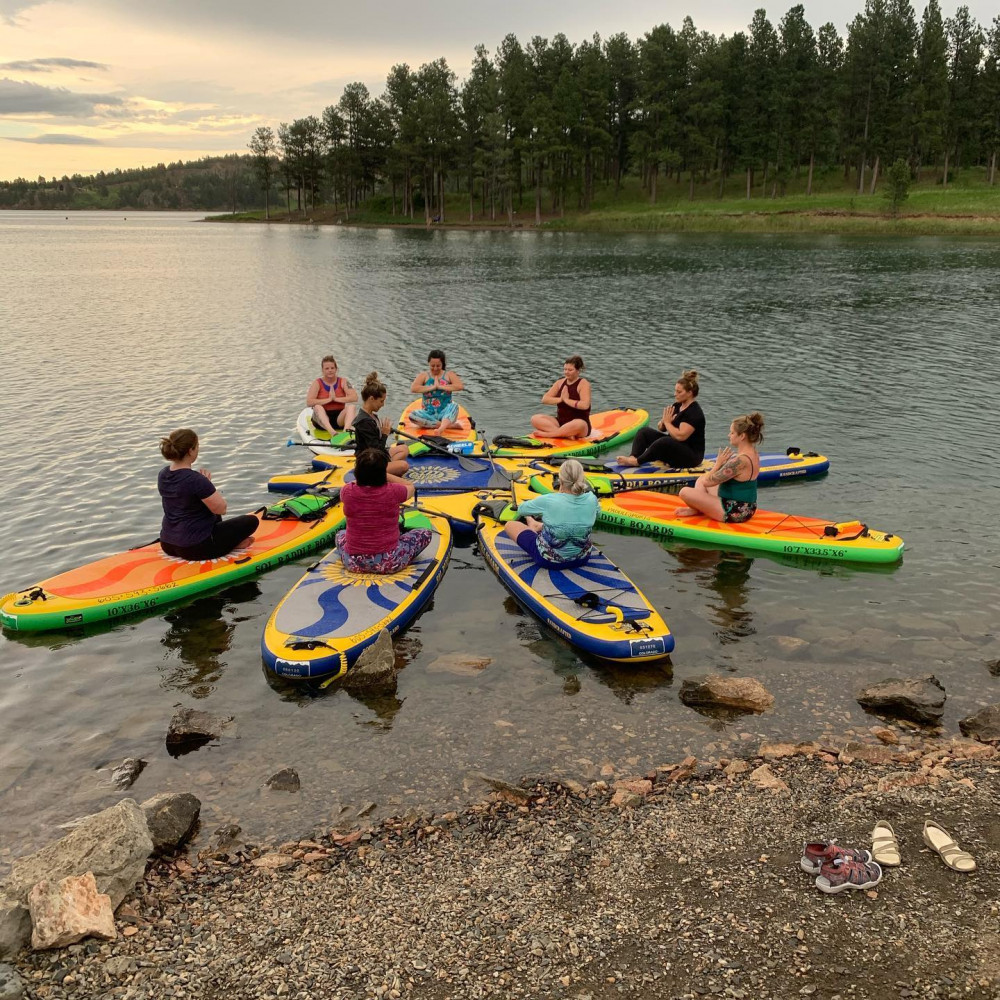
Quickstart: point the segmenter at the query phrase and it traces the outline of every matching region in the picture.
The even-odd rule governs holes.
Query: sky
[[[719,35],[746,29],[760,0],[619,0],[574,0],[573,4],[539,5],[536,0],[511,0],[487,5],[461,0],[370,0],[371,5],[341,0],[296,0],[288,5],[259,0],[0,0],[0,180],[70,175],[198,158],[210,154],[244,151],[254,128],[315,114],[338,101],[346,83],[362,81],[374,96],[381,95],[389,68],[402,61],[414,68],[443,56],[461,80],[466,75],[477,43],[494,52],[505,35],[513,32],[522,42],[563,32],[571,42],[623,32],[637,40],[655,25],[666,22],[676,26],[690,13],[697,28]],[[805,3],[806,18],[814,28],[831,20],[842,35],[864,1]],[[970,13],[986,28],[1000,12],[998,0],[970,0]],[[794,2],[764,7],[775,26]],[[951,17],[959,4],[943,0],[943,14]],[[918,19],[925,3],[915,0]]]

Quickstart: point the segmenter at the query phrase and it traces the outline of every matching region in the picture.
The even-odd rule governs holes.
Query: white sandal
[[[872,859],[884,867],[896,867],[901,865],[901,857],[898,842],[892,827],[887,821],[878,821],[872,832]]]
[[[923,836],[924,843],[939,855],[946,866],[957,872],[964,873],[970,873],[976,870],[976,863],[972,855],[961,849],[957,843],[945,829],[931,819],[924,823]]]

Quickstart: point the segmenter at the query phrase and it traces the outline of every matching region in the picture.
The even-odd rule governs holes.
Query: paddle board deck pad
[[[419,506],[427,511],[446,517],[457,534],[472,534],[476,527],[476,508],[481,504],[497,505],[498,500],[503,507],[510,503],[510,491],[506,489],[482,489],[463,493],[443,494],[431,491],[419,492],[417,500]]]
[[[443,432],[436,428],[425,428],[415,423],[409,418],[412,413],[423,408],[423,399],[416,399],[404,409],[396,428],[411,436],[419,437],[430,436],[440,436],[454,442],[474,442],[478,439],[474,422],[467,410],[459,405],[458,412],[458,420]]]
[[[502,531],[502,526],[492,516],[479,518],[477,529],[478,546],[487,563],[518,601],[554,631],[579,649],[605,660],[634,663],[664,659],[674,647],[674,639],[663,619],[630,579],[602,552],[596,548],[584,566],[564,570],[542,567]]]
[[[303,679],[334,679],[344,674],[366,647],[374,643],[383,628],[394,635],[409,625],[429,600],[447,568],[452,546],[452,533],[447,519],[408,509],[404,515],[406,528],[429,528],[432,532],[431,542],[410,565],[395,574],[350,573],[343,567],[338,550],[333,550],[308,570],[276,607],[266,624],[262,641],[262,653],[266,669],[280,677]]]
[[[622,445],[631,440],[648,421],[648,412],[642,409],[623,408],[591,413],[592,433],[586,438],[550,438],[536,437],[532,433],[516,439],[501,435],[493,439],[494,454],[505,457],[544,458],[559,456],[567,457],[597,454]]]
[[[295,433],[300,443],[307,445],[316,454],[322,454],[333,455],[346,453],[353,454],[354,444],[354,435],[347,431],[340,431],[332,436],[325,430],[314,423],[312,407],[305,407],[297,416]]]
[[[760,509],[748,521],[741,523],[723,523],[704,516],[676,517],[676,511],[685,504],[675,495],[649,491],[635,491],[601,499],[598,523],[643,533],[678,539],[684,539],[788,555],[847,562],[890,563],[900,560],[904,547],[904,541],[897,535],[871,529],[859,521],[839,522]],[[536,477],[531,482],[532,488],[541,492],[551,488],[551,479]]]
[[[0,604],[0,626],[17,631],[57,630],[117,620],[163,606],[271,569],[330,544],[335,532],[345,523],[341,505],[336,501],[314,521],[262,519],[250,548],[237,550],[219,559],[194,562],[166,556],[158,542],[104,558],[47,579],[34,586],[7,596]]]
[[[459,464],[456,458],[434,453],[408,459],[409,469],[404,478],[413,482],[419,492],[429,488],[435,492],[461,492],[486,488],[493,473],[493,468],[486,457],[478,457],[473,460],[484,468],[477,471],[468,471]],[[273,476],[268,481],[268,491],[296,493],[314,487],[337,487],[354,480],[354,458],[349,456],[316,459],[313,464],[322,464],[322,470],[311,473]],[[507,479],[526,479],[527,471],[523,463],[515,460],[494,459],[495,468]]]
[[[588,480],[599,495],[634,489],[655,489],[677,486],[693,485],[697,478],[713,468],[717,454],[711,453],[700,466],[683,469],[675,469],[660,462],[646,463],[636,467],[622,465],[614,460],[585,462],[584,467]],[[805,454],[790,448],[785,454],[769,453],[760,455],[760,468],[759,483],[774,483],[789,479],[821,475],[828,471],[830,463],[828,457],[811,452]],[[558,466],[544,460],[531,463],[533,468],[542,473],[558,473]]]

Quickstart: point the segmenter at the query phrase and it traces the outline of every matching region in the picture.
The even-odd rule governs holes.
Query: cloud
[[[18,15],[24,11],[34,6],[41,4],[45,0],[0,0],[0,22],[5,22],[15,26],[18,22]]]
[[[81,68],[105,71],[109,70],[110,66],[98,62],[68,58],[51,57],[37,59],[12,61],[5,63],[0,63],[0,70],[24,72],[49,73],[56,69],[74,69]]]
[[[102,146],[107,145],[101,140],[85,136],[69,134],[50,133],[31,137],[9,137],[9,141],[13,141],[44,145],[69,145]]]
[[[77,118],[89,117],[99,113],[97,109],[108,109],[122,107],[125,103],[122,98],[107,94],[74,93],[66,88],[52,88],[25,81],[16,81],[6,77],[0,79],[0,115],[41,114]]]

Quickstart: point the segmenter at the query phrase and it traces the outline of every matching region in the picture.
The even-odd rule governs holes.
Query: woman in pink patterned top
[[[347,527],[336,534],[336,544],[343,564],[348,571],[362,573],[389,574],[403,570],[429,543],[433,534],[427,529],[415,529],[401,533],[399,526],[400,506],[415,494],[412,483],[390,482],[387,477],[388,456],[383,450],[371,448],[360,452],[355,461],[355,482],[346,484],[341,491],[341,500],[347,520]]]

